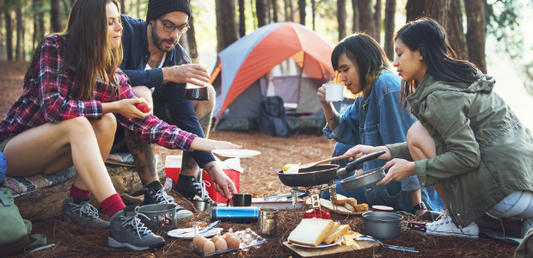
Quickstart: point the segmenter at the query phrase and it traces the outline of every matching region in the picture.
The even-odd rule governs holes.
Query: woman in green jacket
[[[377,184],[386,184],[392,180],[398,181],[410,175],[417,175],[421,186],[434,186],[446,205],[447,211],[438,221],[427,224],[427,234],[477,237],[479,230],[475,220],[485,214],[497,219],[506,218],[523,219],[522,236],[533,226],[533,140],[528,129],[524,127],[502,99],[493,90],[495,80],[490,76],[482,74],[474,65],[466,61],[457,60],[454,52],[449,46],[444,29],[434,20],[424,18],[406,24],[397,33],[395,37],[396,45],[395,49],[397,56],[393,64],[404,82],[402,86],[402,99],[405,107],[408,103],[412,113],[419,121],[413,124],[407,134],[406,142],[376,147],[360,145],[349,150],[346,155],[358,154],[354,158],[373,152],[383,150],[388,152],[379,158],[390,159],[383,168],[391,168],[385,178]]]

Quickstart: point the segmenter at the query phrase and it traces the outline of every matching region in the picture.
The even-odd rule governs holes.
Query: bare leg
[[[156,171],[155,161],[151,144],[148,144],[135,133],[129,130],[125,130],[125,134],[126,144],[130,152],[133,156],[136,167],[143,186],[147,185],[154,181],[159,180],[158,175]],[[138,98],[144,97],[147,102],[153,107],[153,101],[151,91],[147,87],[143,86],[137,86],[132,89],[135,96],[140,97]],[[153,113],[153,110],[150,112]]]
[[[80,117],[66,120],[59,123],[48,123],[25,131],[14,137],[5,147],[4,154],[9,161],[6,173],[11,176],[27,176],[39,173],[52,173],[60,171],[74,165],[77,171],[75,182],[76,187],[90,190],[99,202],[116,193],[105,166],[104,161],[110,150],[116,128],[116,122],[113,114],[106,114],[101,119],[90,121],[84,117]]]
[[[208,101],[193,101],[195,111],[206,138],[208,139],[211,127],[211,123],[213,116],[213,111],[215,104],[215,99],[216,93],[212,85],[208,85],[209,89],[209,95],[210,97]],[[193,176],[198,177],[199,167],[198,165],[190,155],[188,152],[184,151],[182,161],[181,174],[187,176]]]
[[[415,161],[433,158],[436,157],[436,149],[435,144],[433,139],[427,131],[419,121],[417,121],[412,125],[407,134],[407,141],[408,147],[412,157]],[[436,191],[439,195],[443,201],[446,206],[446,201],[442,185],[438,184],[433,186]]]

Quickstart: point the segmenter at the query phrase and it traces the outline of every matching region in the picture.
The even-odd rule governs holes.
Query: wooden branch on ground
[[[45,188],[36,190],[24,195],[15,198],[15,202],[23,218],[33,221],[40,220],[60,215],[61,211],[61,206],[64,200],[68,198],[71,186],[74,181],[73,177],[67,181],[60,184]],[[126,205],[137,204],[142,204],[142,198],[135,197],[136,193],[142,192],[143,187],[135,167],[126,167],[122,166],[106,165],[113,184],[116,190],[123,199]],[[166,176],[160,158],[157,163],[157,171],[159,175],[160,181],[164,184]],[[92,195],[90,203],[99,208],[99,204]]]

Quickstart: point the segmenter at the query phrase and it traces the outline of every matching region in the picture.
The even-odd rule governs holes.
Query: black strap
[[[427,210],[427,207],[424,202],[422,202],[414,206],[413,207],[413,213],[414,213],[418,210]]]

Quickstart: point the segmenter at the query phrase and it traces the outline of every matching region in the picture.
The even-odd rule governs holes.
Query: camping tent
[[[266,25],[240,39],[219,53],[219,58],[211,77],[211,83],[217,91],[217,104],[213,115],[217,118],[216,129],[257,130],[260,111],[260,102],[265,98],[265,88],[261,89],[261,78],[270,71],[281,70],[281,72],[274,72],[274,79],[275,95],[281,96],[286,104],[289,123],[291,129],[307,124],[316,127],[322,127],[325,123],[320,104],[316,97],[316,93],[321,84],[332,79],[333,71],[330,59],[333,47],[313,31],[300,24],[288,22],[282,22]]]

